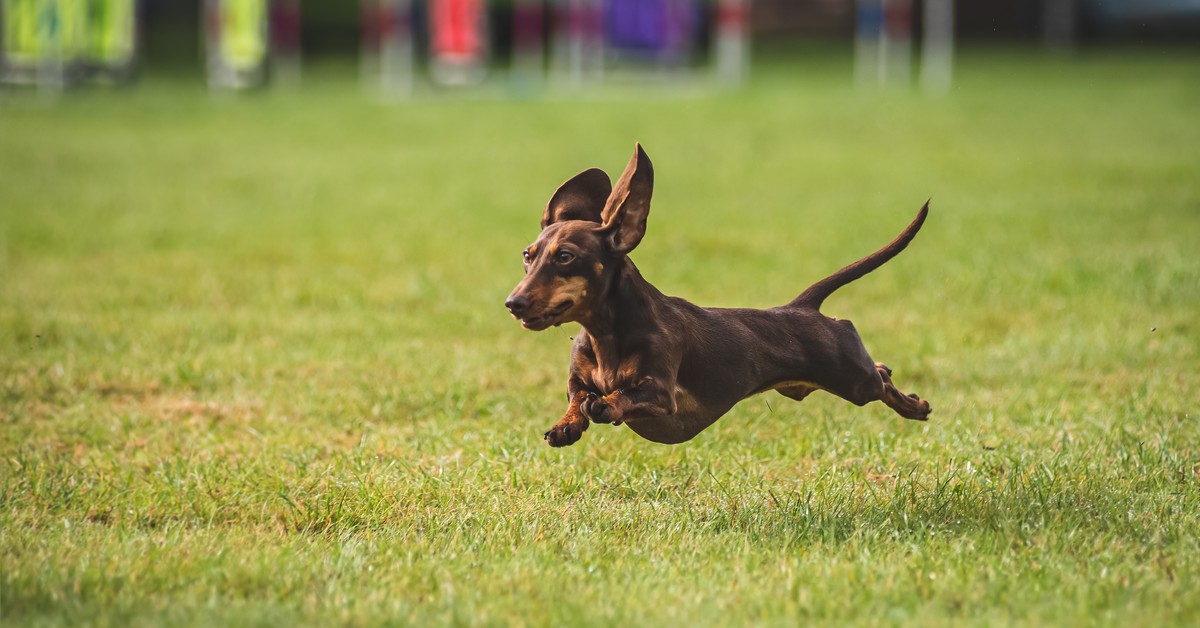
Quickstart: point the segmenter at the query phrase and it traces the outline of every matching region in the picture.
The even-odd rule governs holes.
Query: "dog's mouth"
[[[521,323],[524,328],[536,331],[544,330],[552,325],[557,325],[562,323],[555,320],[569,310],[574,304],[572,300],[568,300],[535,317],[529,317],[520,319]]]

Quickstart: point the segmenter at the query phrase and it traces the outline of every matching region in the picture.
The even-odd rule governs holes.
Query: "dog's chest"
[[[587,337],[582,347],[582,360],[577,361],[576,366],[584,377],[597,390],[603,394],[608,394],[634,385],[640,381],[645,374],[641,372],[642,358],[636,353],[622,355],[615,343]]]
[[[630,387],[637,384],[642,377],[638,369],[640,362],[636,358],[632,358],[617,362],[611,365],[602,363],[598,361],[591,370],[591,378],[593,386],[603,394],[609,394],[618,390]]]

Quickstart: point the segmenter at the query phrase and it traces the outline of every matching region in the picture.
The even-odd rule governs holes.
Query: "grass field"
[[[768,58],[745,92],[516,100],[427,96],[410,104],[383,107],[362,94],[350,66],[317,66],[298,90],[213,100],[193,78],[152,74],[131,91],[86,91],[48,105],[28,92],[0,96],[0,624],[10,625],[341,624],[694,625],[832,623],[838,624],[1197,625],[1200,614],[1200,57],[1193,51],[1090,52],[1070,57],[967,50],[950,98],[851,90],[847,60],[823,54],[798,64]],[[647,238],[632,257],[660,289],[711,306],[771,306],[890,239],[931,196],[931,219],[910,249],[876,273],[834,295],[824,311],[854,320],[873,355],[894,368],[897,383],[934,404],[927,425],[901,420],[879,403],[861,409],[823,394],[799,404],[772,393],[748,400],[690,443],[668,447],[641,440],[624,427],[594,426],[575,447],[552,451],[540,436],[563,412],[570,327],[526,333],[502,309],[550,192],[589,165],[617,174],[639,139],[655,161],[657,188]]]

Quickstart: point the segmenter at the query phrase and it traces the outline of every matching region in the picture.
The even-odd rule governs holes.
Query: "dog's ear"
[[[605,205],[602,215],[603,229],[608,232],[608,237],[613,251],[618,254],[627,254],[635,248],[645,234],[653,187],[653,170],[652,163],[639,143],[635,147],[634,154],[614,188]]]
[[[561,185],[552,197],[544,212],[541,224],[542,230],[554,223],[567,220],[582,220],[600,223],[605,203],[611,192],[612,187],[609,177],[604,171],[597,168],[592,168],[582,172]]]

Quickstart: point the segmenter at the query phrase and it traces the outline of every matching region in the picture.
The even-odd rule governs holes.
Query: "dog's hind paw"
[[[907,395],[915,404],[915,409],[909,414],[904,414],[905,418],[920,421],[927,421],[932,411],[932,408],[928,401],[922,399],[915,394],[910,393]]]
[[[606,397],[601,397],[593,393],[589,393],[587,399],[582,403],[580,408],[583,414],[593,422],[606,424],[619,425],[622,423],[623,415]],[[619,393],[613,393],[614,396]]]

